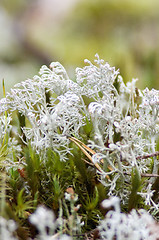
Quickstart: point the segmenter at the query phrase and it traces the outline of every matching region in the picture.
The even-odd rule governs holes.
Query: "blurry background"
[[[74,70],[77,66],[80,67],[84,66],[84,59],[87,58],[93,61],[95,53],[98,53],[100,57],[109,62],[111,66],[118,68],[125,81],[129,81],[133,78],[139,78],[138,87],[142,88],[149,87],[159,88],[159,0],[60,0],[0,0],[0,95],[2,98],[2,79],[4,78],[7,91],[17,82],[30,78],[37,74],[41,65],[44,64],[48,65],[53,61],[60,61],[64,66],[68,72],[71,78],[74,78]]]

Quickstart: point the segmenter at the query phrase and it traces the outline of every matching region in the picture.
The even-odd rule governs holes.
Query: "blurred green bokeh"
[[[0,5],[0,76],[0,80],[5,78],[6,88],[8,91],[15,83],[26,79],[37,73],[41,65],[46,63],[48,66],[51,61],[60,61],[68,71],[72,79],[74,76],[74,69],[78,66],[84,66],[83,60],[87,58],[93,61],[95,53],[98,53],[100,57],[107,61],[113,66],[120,69],[121,74],[127,82],[133,78],[139,78],[138,85],[142,89],[146,87],[153,88],[159,88],[159,82],[158,80],[159,72],[159,0],[139,0],[67,0],[63,1],[51,0],[38,0],[34,1],[16,0],[12,1],[8,0],[1,0]],[[0,95],[2,98],[2,89],[1,87]]]

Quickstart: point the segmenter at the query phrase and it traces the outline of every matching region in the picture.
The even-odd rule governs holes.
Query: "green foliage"
[[[133,209],[133,208],[137,208],[137,204],[139,203],[139,198],[141,197],[137,194],[140,190],[141,184],[141,177],[138,169],[137,168],[136,166],[133,170],[132,168],[131,179],[132,183],[131,184],[131,193],[129,198],[129,202],[128,209],[129,211]]]
[[[17,199],[15,206],[13,203],[13,209],[15,210],[15,214],[20,218],[28,218],[29,213],[28,210],[30,210],[36,207],[33,207],[34,203],[33,205],[33,201],[28,201],[26,195],[24,198],[24,193],[25,189],[24,188],[22,189],[18,192],[17,198],[16,201]]]

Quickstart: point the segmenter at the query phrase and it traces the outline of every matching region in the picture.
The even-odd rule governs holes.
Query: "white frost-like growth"
[[[104,208],[108,208],[113,207],[114,209],[109,211],[106,215],[104,220],[102,220],[100,224],[99,229],[102,239],[107,240],[115,240],[113,239],[120,240],[156,240],[158,236],[159,232],[159,231],[154,231],[155,226],[156,224],[150,214],[143,210],[140,210],[138,213],[134,208],[129,214],[121,213],[120,210],[120,202],[119,198],[115,197],[113,197],[108,200],[104,200],[103,202],[103,206]]]

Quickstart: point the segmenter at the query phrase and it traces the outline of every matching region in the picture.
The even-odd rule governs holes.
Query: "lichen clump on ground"
[[[95,64],[85,59],[86,67],[76,69],[75,80],[71,80],[63,66],[57,62],[50,63],[50,68],[43,66],[40,70],[39,75],[15,85],[13,89],[0,101],[0,165],[2,173],[0,186],[1,218],[0,224],[2,229],[1,233],[2,239],[7,232],[7,240],[19,238],[24,230],[26,235],[25,239],[32,238],[45,239],[83,239],[93,229],[97,228],[99,232],[99,238],[104,239],[157,239],[156,234],[150,226],[157,224],[152,216],[157,220],[159,210],[158,179],[158,155],[159,115],[159,91],[154,89],[150,90],[147,88],[142,91],[135,86],[137,78],[125,84],[118,70],[103,61],[96,55]],[[105,211],[101,204],[105,200],[114,210]],[[34,224],[39,231],[35,231]],[[16,235],[11,233],[16,231]]]

